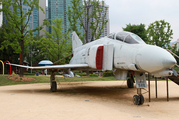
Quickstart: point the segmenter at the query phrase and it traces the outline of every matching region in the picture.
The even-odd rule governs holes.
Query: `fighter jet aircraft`
[[[174,73],[170,69],[176,64],[176,60],[169,52],[164,49],[157,46],[151,45],[146,44],[140,37],[130,32],[121,31],[123,32],[112,33],[107,36],[83,45],[82,41],[79,38],[75,32],[72,33],[72,48],[73,56],[69,64],[63,65],[53,65],[49,66],[33,67],[14,64],[10,64],[17,66],[32,69],[51,69],[52,71],[50,79],[51,85],[51,91],[57,91],[57,85],[55,80],[55,76],[54,72],[61,69],[68,71],[68,74],[73,77],[74,75],[72,70],[76,69],[81,70],[100,70],[104,71],[109,70],[115,70],[115,78],[118,79],[127,80],[127,84],[129,88],[134,88],[134,77],[135,75],[136,86],[138,95],[133,95],[133,101],[135,105],[140,105],[144,103],[144,98],[140,90],[147,87],[145,73],[150,73],[157,77],[166,76],[170,76]],[[129,80],[127,78],[129,74]]]

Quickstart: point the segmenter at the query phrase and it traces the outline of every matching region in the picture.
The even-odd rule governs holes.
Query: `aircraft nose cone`
[[[176,64],[176,60],[175,59],[169,52],[162,48],[156,46],[148,45],[147,46],[143,48],[137,53],[136,57],[136,61],[137,65],[139,68],[140,69],[144,71],[152,73],[153,72],[155,72],[169,68],[171,68]]]
[[[177,63],[174,57],[173,56],[171,57],[166,58],[163,62],[163,66],[166,68],[171,68],[172,65],[172,68],[174,64],[175,65]]]

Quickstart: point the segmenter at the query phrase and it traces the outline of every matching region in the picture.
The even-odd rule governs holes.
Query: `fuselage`
[[[112,44],[114,46],[113,49],[113,68],[117,69],[128,70],[138,71],[145,72],[153,73],[167,69],[173,67],[176,62],[175,58],[167,51],[165,49],[152,45],[144,44],[146,43],[140,40],[139,41],[138,43],[133,42],[132,44],[128,41],[125,39],[127,42],[125,42],[121,40],[116,40],[117,36],[113,35],[115,36],[111,38],[109,37],[105,37],[86,44],[81,46],[77,48],[73,51],[73,57],[70,62],[70,64],[89,64],[91,59],[88,57],[90,52],[90,48],[93,46],[99,46],[108,45]]]

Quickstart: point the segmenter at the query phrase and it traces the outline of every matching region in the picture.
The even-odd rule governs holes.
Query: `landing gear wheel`
[[[56,81],[53,81],[51,84],[51,90],[52,92],[56,92],[57,90],[57,85]]]
[[[127,84],[128,88],[134,88],[134,83],[132,79],[130,77],[127,81]]]
[[[143,95],[139,95],[140,100],[139,105],[142,105],[144,103],[144,99]]]
[[[138,95],[134,95],[133,98],[133,102],[135,105],[139,105],[140,99]]]

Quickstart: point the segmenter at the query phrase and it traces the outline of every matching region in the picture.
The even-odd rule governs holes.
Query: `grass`
[[[0,75],[0,86],[12,85],[23,84],[41,83],[49,83],[50,81],[50,76],[41,76],[23,75],[26,77],[30,77],[35,79],[37,81],[33,81],[27,82],[29,81],[14,81],[10,79],[5,78],[10,75]],[[73,82],[88,81],[115,81],[117,80],[113,77],[115,76],[107,77],[96,77],[92,76],[86,77],[88,76],[84,76],[80,77],[76,77],[72,78],[64,77],[66,78],[62,77],[57,77],[54,79],[58,82]],[[17,75],[16,75],[17,77],[14,78],[16,79],[19,76]],[[155,80],[156,79],[151,79],[151,81]],[[157,79],[160,80],[162,79]]]
[[[50,77],[48,76],[37,76],[23,75],[26,77],[30,77],[35,79],[37,81],[14,81],[10,79],[5,78],[9,75],[0,75],[0,86],[12,85],[23,84],[41,83],[49,83],[50,81]],[[113,77],[92,77],[82,76],[83,77],[66,78],[68,77],[63,78],[65,77],[57,77],[54,79],[58,82],[73,82],[88,81],[113,81],[117,80],[112,76]],[[15,78],[16,80],[16,77]]]

